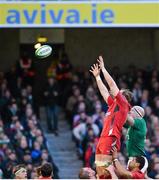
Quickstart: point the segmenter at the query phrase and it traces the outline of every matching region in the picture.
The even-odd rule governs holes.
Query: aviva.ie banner
[[[80,2],[82,1],[68,2],[48,2],[44,1],[38,2],[33,1],[29,2],[6,2],[0,3],[0,27],[159,27],[159,2],[153,1],[114,1],[110,2],[94,1],[88,1]]]

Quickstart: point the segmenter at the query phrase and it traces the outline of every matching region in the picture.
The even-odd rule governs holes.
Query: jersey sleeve
[[[126,99],[121,93],[120,90],[115,98],[117,102],[117,103],[119,106],[123,106],[124,107],[129,105],[127,100]]]
[[[141,172],[136,171],[131,173],[132,175],[132,179],[144,179],[144,174]]]
[[[110,107],[113,103],[114,100],[110,95],[107,100],[108,107],[109,105]]]

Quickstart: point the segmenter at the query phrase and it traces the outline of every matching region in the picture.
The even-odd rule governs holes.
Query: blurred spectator
[[[35,71],[33,67],[33,63],[31,58],[28,56],[26,52],[24,52],[19,62],[17,72],[18,70],[18,74],[21,78],[22,77],[24,84],[28,84],[33,85],[34,75],[35,77]]]
[[[95,124],[97,124],[98,128],[99,127],[101,133],[103,126],[103,122],[105,114],[103,110],[102,112],[102,104],[101,104],[99,100],[99,102],[97,101],[95,105],[95,113],[92,115],[92,119]]]
[[[92,115],[94,111],[95,110],[93,105],[94,103],[94,101],[96,97],[95,95],[96,95],[94,90],[93,87],[92,88],[91,86],[87,88],[86,93],[86,110],[88,114],[88,115]]]
[[[16,67],[14,64],[11,68],[11,70],[6,74],[6,78],[8,83],[8,87],[11,91],[11,94],[14,96],[12,97],[17,97],[18,93],[17,84],[16,84],[18,76],[17,74]]]
[[[62,84],[62,86],[63,86],[67,85],[64,83],[68,81],[67,80],[70,78],[70,74],[72,67],[72,66],[69,61],[68,57],[66,53],[63,53],[62,57],[60,61],[57,65],[56,72],[57,76],[57,80],[61,80]]]
[[[132,93],[133,91],[133,100],[135,105],[139,104],[142,96],[142,88],[140,84],[139,83],[135,83],[134,86]]]
[[[67,95],[69,91],[70,86],[69,88],[70,80],[71,76],[72,66],[70,62],[66,53],[63,53],[61,58],[58,64],[57,63],[56,72],[56,78],[58,81],[60,87],[60,91],[61,99],[60,103],[63,107],[66,104],[65,99],[67,99]]]
[[[81,158],[82,157],[83,159],[87,143],[89,138],[92,140],[93,137],[97,137],[99,134],[99,129],[97,125],[93,123],[92,118],[87,116],[85,120],[83,121],[73,129],[73,134],[78,148],[78,152]]]
[[[44,93],[46,108],[47,116],[47,120],[48,130],[51,132],[55,133],[56,136],[58,133],[58,109],[59,111],[58,106],[58,98],[60,98],[59,95],[59,89],[57,84],[54,78],[53,77],[49,77],[51,78],[48,78],[48,84],[46,86]]]
[[[71,122],[72,119],[72,115],[74,114],[73,110],[74,112],[75,105],[77,105],[78,99],[80,95],[80,91],[78,87],[77,86],[73,86],[72,89],[72,94],[68,99],[66,105],[66,110],[67,116],[71,125],[72,125],[72,120]]]

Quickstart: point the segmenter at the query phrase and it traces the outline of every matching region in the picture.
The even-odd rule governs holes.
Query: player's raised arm
[[[100,69],[98,65],[99,64],[93,64],[90,69],[90,71],[94,76],[96,80],[97,84],[97,85],[102,96],[106,102],[108,101],[109,93],[106,87],[103,83],[100,76]]]
[[[115,146],[113,147],[112,148],[112,154],[113,160],[113,164],[115,168],[115,171],[119,177],[123,177],[127,179],[131,179],[132,177],[132,176],[131,172],[130,172],[123,167],[119,161],[117,157],[118,157],[117,152],[117,150]]]
[[[108,72],[105,68],[104,66],[104,62],[102,56],[99,56],[99,59],[97,59],[98,62],[104,76],[104,77],[108,84],[111,91],[111,93],[114,97],[118,94],[119,90],[119,89],[115,82]]]

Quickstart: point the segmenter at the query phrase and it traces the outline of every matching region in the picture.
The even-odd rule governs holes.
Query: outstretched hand
[[[104,68],[104,63],[102,55],[101,57],[100,55],[98,60],[97,58],[97,62],[99,63],[99,66],[101,69]]]
[[[93,77],[98,77],[96,76],[100,75],[100,69],[98,64],[93,64],[90,69],[89,71],[95,76]]]

